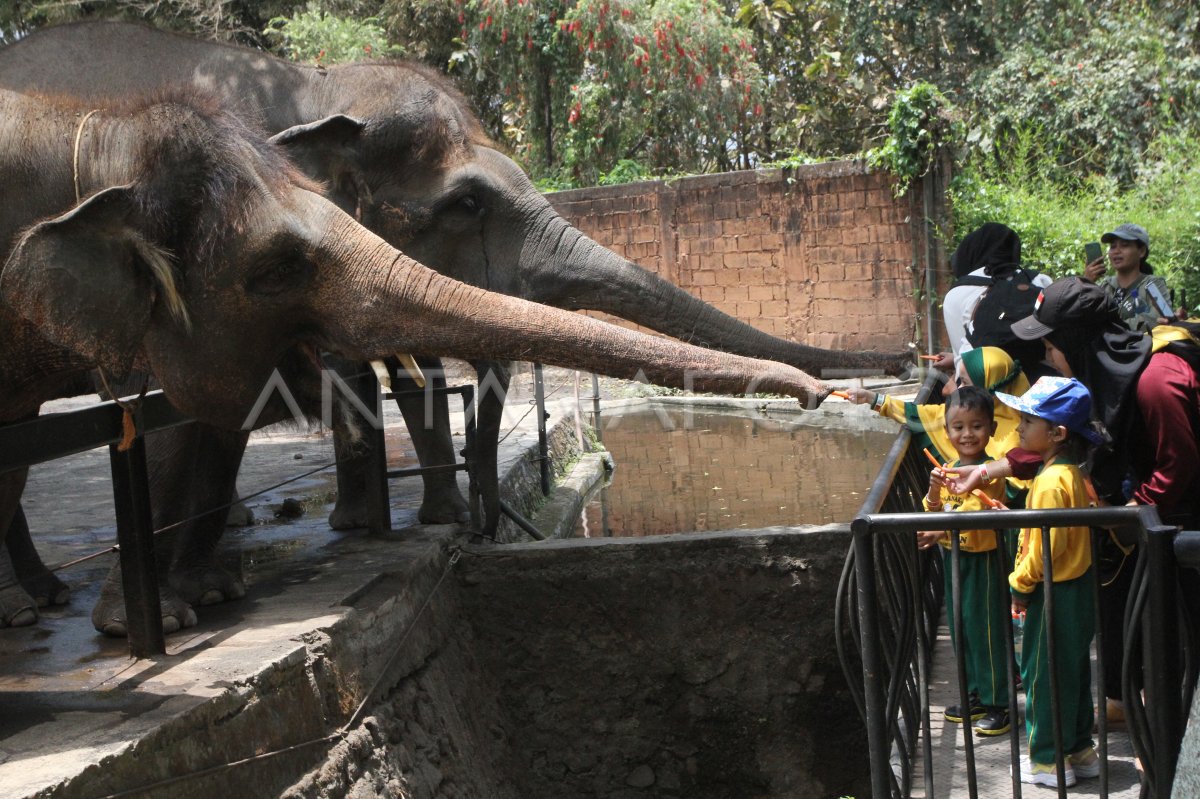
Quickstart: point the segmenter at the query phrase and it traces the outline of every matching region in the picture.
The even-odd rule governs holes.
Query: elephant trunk
[[[359,265],[350,279],[323,293],[326,306],[318,310],[329,320],[329,346],[352,358],[375,359],[400,350],[473,360],[489,358],[534,361],[680,388],[723,393],[764,392],[788,394],[814,408],[830,392],[827,386],[792,366],[709,350],[624,329],[574,313],[479,289],[443,276],[419,264],[350,222],[327,238],[330,247],[355,246],[343,242],[358,241],[360,249],[350,259]],[[362,309],[347,314],[345,308]]]
[[[555,242],[553,254],[541,246],[532,252],[543,266],[532,266],[544,273],[531,288],[534,299],[561,307],[605,312],[684,341],[729,352],[786,363],[813,374],[861,371],[901,374],[912,366],[913,356],[910,352],[838,351],[811,347],[772,336],[723,312],[643,268],[624,259],[593,241],[554,213],[541,240]]]

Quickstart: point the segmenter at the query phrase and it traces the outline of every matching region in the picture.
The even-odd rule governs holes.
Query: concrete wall
[[[562,799],[566,797],[701,799],[868,796],[865,731],[851,702],[834,650],[832,602],[850,537],[845,525],[630,539],[578,540],[468,548],[450,570],[447,553],[421,570],[418,580],[397,597],[396,585],[413,576],[389,575],[351,603],[373,611],[347,620],[356,630],[334,631],[311,670],[327,702],[341,702],[346,715],[374,672],[386,671],[365,719],[283,792],[243,770],[235,775],[245,782],[191,795],[281,796],[285,799]],[[417,602],[432,598],[411,629]]]
[[[501,756],[523,797],[672,797],[705,798],[869,795],[865,733],[852,705],[835,655],[832,604],[849,537],[845,527],[615,540],[578,540],[507,546],[480,557],[464,556],[459,572],[464,618],[470,625],[480,676],[493,684],[508,750]]]
[[[556,208],[590,237],[722,310],[773,335],[824,348],[894,349],[914,339],[913,263],[923,235],[906,198],[895,198],[886,175],[869,172],[861,162],[840,162],[780,170],[760,170],[560,192],[548,196]]]

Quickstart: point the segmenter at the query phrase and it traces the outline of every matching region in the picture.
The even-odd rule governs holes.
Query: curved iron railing
[[[925,796],[932,797],[934,768],[929,734],[917,752],[922,730],[929,731],[929,662],[940,621],[945,567],[937,548],[919,552],[913,533],[919,529],[959,530],[963,525],[964,514],[922,512],[920,499],[927,487],[928,467],[906,428],[899,433],[852,527],[854,539],[846,558],[836,600],[835,634],[843,671],[867,730],[873,797],[910,797],[916,756],[923,758]],[[971,512],[971,529],[1041,528],[1047,554],[1051,526],[1088,526],[1094,528],[1093,547],[1103,528],[1121,528],[1140,543],[1134,584],[1126,611],[1122,679],[1131,741],[1143,767],[1143,796],[1169,798],[1186,719],[1198,673],[1198,620],[1188,615],[1187,589],[1180,585],[1187,567],[1200,569],[1200,534],[1161,524],[1154,506],[1032,510]],[[971,797],[978,795],[971,735],[965,735],[967,780]],[[1051,650],[1053,646],[1051,571],[1048,567],[1045,591]],[[1019,741],[1018,724],[1010,734],[1013,774],[1018,773]],[[1107,758],[1107,726],[1103,712],[1098,715],[1101,758]],[[917,395],[918,403],[930,396],[937,380],[932,375]],[[962,611],[955,607],[952,621],[962,641]],[[1107,769],[1102,769],[1100,793],[1108,796]],[[1016,691],[1011,691],[1010,714],[1016,720]],[[1021,781],[1013,776],[1013,796],[1021,797]],[[1014,642],[1009,628],[1006,647],[1011,662]],[[1105,643],[1098,631],[1097,645],[1102,653]],[[1051,689],[1053,704],[1058,707],[1057,688]],[[1060,752],[1063,744],[1056,724],[1056,741]],[[956,564],[957,545],[947,563]],[[961,702],[967,702],[965,687],[960,687]],[[1007,560],[999,546],[994,556]],[[958,663],[961,684],[964,665]],[[1103,684],[1103,665],[1097,683]]]

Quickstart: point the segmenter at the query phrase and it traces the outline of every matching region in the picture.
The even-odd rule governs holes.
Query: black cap
[[[1057,328],[1068,326],[1088,328],[1120,318],[1115,304],[1103,288],[1089,281],[1076,277],[1067,277],[1056,281],[1042,290],[1037,299],[1033,314],[1011,325],[1014,335],[1024,340],[1037,340],[1053,332]]]

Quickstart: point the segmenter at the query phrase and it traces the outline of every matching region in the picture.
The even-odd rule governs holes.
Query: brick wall
[[[914,232],[908,199],[894,197],[887,175],[869,172],[861,162],[838,162],[781,170],[759,170],[568,191],[548,196],[560,213],[596,241],[669,280],[716,307],[773,335],[819,347],[894,350],[912,340],[916,307],[913,297],[914,238],[920,247],[920,230]]]

